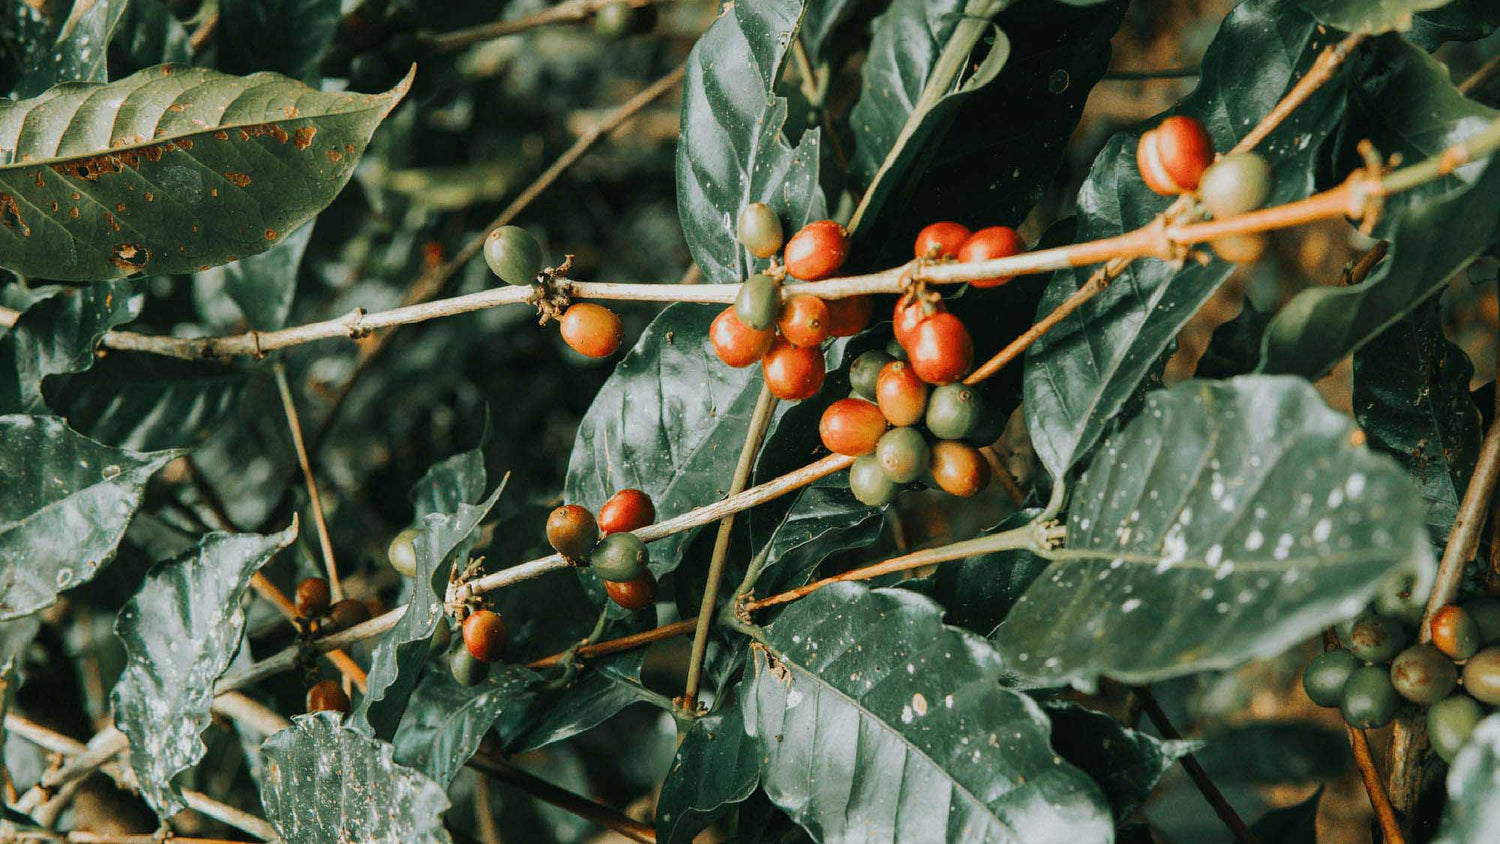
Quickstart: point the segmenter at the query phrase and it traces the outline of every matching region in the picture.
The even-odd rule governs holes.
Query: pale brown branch
[[[534,28],[557,23],[576,22],[589,18],[600,9],[620,0],[569,0],[539,12],[510,20],[504,20],[475,26],[446,33],[426,35],[422,38],[426,45],[437,52],[450,52],[466,48],[475,44],[521,33]],[[649,6],[665,0],[622,0],[634,8]]]
[[[1486,86],[1500,75],[1500,54],[1492,57],[1473,73],[1466,78],[1457,86],[1459,91],[1467,96],[1472,96],[1483,90]]]
[[[1234,152],[1247,151],[1255,147],[1311,96],[1319,88],[1328,81],[1356,47],[1367,38],[1362,34],[1350,34],[1337,44],[1324,49],[1307,72],[1249,132],[1233,148]]]
[[[1384,844],[1405,844],[1405,837],[1371,754],[1366,733],[1346,724],[1345,726],[1358,770],[1382,831]]]
[[[338,572],[332,544],[316,479],[309,462],[307,449],[304,442],[301,423],[285,372],[284,365],[278,360],[273,367],[273,372],[294,445],[296,455],[303,474],[312,509],[324,564],[332,596],[335,601],[343,599],[343,592]]]

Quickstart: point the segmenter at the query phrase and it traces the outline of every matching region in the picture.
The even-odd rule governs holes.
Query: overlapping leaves
[[[43,407],[42,381],[49,376],[82,371],[94,365],[96,345],[107,331],[138,317],[142,302],[134,293],[128,281],[105,281],[81,289],[61,292],[40,301],[23,311],[10,331],[0,338],[0,413],[35,412]]]

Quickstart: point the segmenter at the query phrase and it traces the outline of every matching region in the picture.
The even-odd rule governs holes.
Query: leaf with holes
[[[42,387],[46,377],[86,370],[95,363],[95,348],[106,332],[136,318],[141,311],[141,298],[135,295],[131,283],[126,281],[106,281],[75,290],[65,290],[34,304],[21,313],[12,329],[0,338],[0,413],[34,412],[44,407]]]
[[[434,667],[425,674],[415,690],[393,739],[397,761],[421,771],[441,785],[448,785],[478,749],[481,741],[504,710],[523,701],[531,685],[541,680],[539,675],[520,666],[498,665],[492,667],[486,680],[477,686],[465,687],[454,680],[446,666],[446,653],[433,657]]]

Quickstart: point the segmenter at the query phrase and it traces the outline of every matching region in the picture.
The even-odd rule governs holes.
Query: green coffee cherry
[[[461,646],[455,649],[450,658],[449,666],[451,674],[458,683],[467,687],[472,687],[481,684],[489,676],[490,664],[474,658],[468,651],[466,647]]]
[[[1319,706],[1328,707],[1338,707],[1342,700],[1344,687],[1349,677],[1361,664],[1347,649],[1334,649],[1321,654],[1310,661],[1304,670],[1302,678],[1303,687],[1309,699]]]
[[[439,619],[433,635],[429,640],[429,657],[445,652],[452,638],[452,631],[448,620],[445,615]]]
[[[1493,598],[1481,597],[1464,602],[1461,606],[1474,621],[1478,627],[1481,646],[1486,647],[1500,642],[1500,601]]]
[[[1489,647],[1480,651],[1466,661],[1462,673],[1465,691],[1480,702],[1493,706],[1500,705],[1500,647]]]
[[[927,429],[936,437],[947,440],[959,440],[968,437],[977,426],[985,410],[983,400],[975,388],[956,382],[936,387],[930,395],[925,418]]]
[[[886,475],[893,483],[900,484],[912,483],[927,475],[930,463],[930,448],[921,433],[913,427],[902,427],[893,429],[883,434],[877,443],[875,455]]]
[[[1393,576],[1389,576],[1381,581],[1374,602],[1375,611],[1387,617],[1395,618],[1408,625],[1414,627],[1419,624],[1426,607],[1426,590],[1419,587],[1416,576],[1410,572],[1403,572]]]
[[[850,386],[854,393],[870,401],[877,401],[876,385],[881,367],[895,359],[883,350],[869,350],[857,357],[850,367],[849,374]]]
[[[615,582],[625,582],[634,580],[646,571],[649,560],[649,554],[644,543],[632,533],[613,533],[603,538],[595,548],[590,558],[590,565],[603,580]]]
[[[1383,726],[1393,719],[1399,702],[1399,698],[1390,680],[1389,672],[1382,666],[1364,666],[1353,671],[1346,683],[1340,709],[1347,724],[1359,729],[1371,729]]]
[[[777,214],[766,204],[757,202],[746,205],[741,211],[737,220],[737,238],[748,251],[757,258],[765,259],[775,255],[782,247],[784,238],[782,226]]]
[[[860,502],[868,506],[876,507],[888,504],[893,500],[897,492],[897,487],[886,474],[875,455],[866,455],[856,459],[849,469],[849,483],[851,491]]]
[[[771,328],[776,324],[780,311],[781,304],[778,285],[771,277],[763,274],[754,274],[742,283],[734,302],[735,314],[739,321],[747,327],[759,331],[764,331]]]
[[[1223,218],[1245,213],[1260,207],[1269,195],[1271,184],[1271,170],[1264,158],[1252,152],[1239,152],[1227,155],[1209,167],[1201,177],[1198,190],[1199,196],[1204,205],[1215,218]]]
[[[594,30],[598,35],[608,38],[619,38],[629,34],[632,26],[632,10],[628,3],[623,1],[611,3],[601,7],[595,12],[594,21]]]
[[[1428,644],[1420,644],[1408,648],[1397,655],[1390,665],[1390,676],[1393,687],[1402,697],[1419,704],[1432,704],[1447,697],[1456,685],[1458,673],[1453,661],[1435,647]]]
[[[1381,662],[1391,659],[1405,647],[1408,640],[1407,635],[1398,621],[1373,613],[1367,613],[1355,619],[1349,631],[1349,648],[1356,657],[1367,662]]]
[[[1456,694],[1434,704],[1427,712],[1428,735],[1434,749],[1445,762],[1452,762],[1457,753],[1468,740],[1478,723],[1484,716],[1483,708],[1474,699],[1462,694]]]
[[[909,357],[907,350],[901,345],[899,341],[893,339],[886,345],[885,350],[893,360],[907,361]]]
[[[402,575],[408,577],[415,577],[417,569],[417,561],[414,543],[420,533],[417,529],[409,528],[397,534],[388,547],[388,558],[392,567]]]
[[[506,283],[520,286],[532,284],[543,268],[544,258],[542,247],[535,237],[523,228],[515,226],[504,226],[491,231],[485,241],[483,251],[486,262],[494,274]]]

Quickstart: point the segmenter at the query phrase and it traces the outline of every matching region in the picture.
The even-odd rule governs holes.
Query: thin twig
[[[614,809],[592,801],[537,777],[496,756],[480,751],[469,764],[478,771],[517,788],[541,800],[620,834],[634,841],[654,844],[656,837],[654,827],[629,817]]]
[[[1368,37],[1362,34],[1350,34],[1337,44],[1327,48],[1323,51],[1304,75],[1257,124],[1254,128],[1235,145],[1233,152],[1243,152],[1254,148],[1324,84],[1331,79],[1337,70],[1358,45]]]
[[[1346,729],[1357,767],[1381,828],[1384,844],[1405,844],[1405,838],[1371,754],[1366,732],[1345,724]]]
[[[1457,86],[1459,91],[1466,95],[1473,95],[1482,91],[1491,81],[1500,76],[1500,54],[1492,57],[1473,73],[1465,79]]]
[[[1179,762],[1222,821],[1240,844],[1258,844],[1258,839],[1208,776],[1194,755],[1189,753],[1180,757]],[[1181,740],[1182,736],[1171,723],[1147,686],[1140,686],[1135,690],[1146,714],[1166,739]]]
[[[575,22],[589,18],[600,9],[616,2],[628,2],[631,7],[638,8],[652,5],[663,0],[569,0],[539,12],[514,19],[498,21],[440,34],[423,35],[421,40],[431,49],[437,52],[450,52],[466,48],[475,44],[520,33],[535,28],[556,23]]]
[[[335,601],[343,599],[343,592],[338,572],[333,548],[316,479],[309,462],[300,420],[282,362],[277,360],[272,369],[292,438],[297,458],[303,474],[312,509],[324,564],[332,596]]]
[[[480,775],[475,778],[474,787],[474,808],[477,831],[482,844],[503,844],[491,804],[491,789],[489,776]]]

